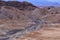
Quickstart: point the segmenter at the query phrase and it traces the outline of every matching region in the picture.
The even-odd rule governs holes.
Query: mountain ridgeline
[[[24,2],[12,1],[0,1],[0,6],[11,6],[17,8],[21,10],[33,10],[38,7],[36,7],[36,6],[28,2],[24,1]]]

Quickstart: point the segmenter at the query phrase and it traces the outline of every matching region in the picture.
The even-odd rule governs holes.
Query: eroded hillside
[[[0,40],[60,40],[60,7],[49,6],[45,7],[39,8],[30,3],[26,2],[15,2],[17,1],[10,2],[12,1],[8,2],[0,1],[1,5],[0,3]]]

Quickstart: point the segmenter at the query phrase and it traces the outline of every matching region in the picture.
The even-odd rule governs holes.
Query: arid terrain
[[[10,2],[12,1],[7,2],[3,1],[0,1],[0,40],[60,40],[60,7],[54,6],[48,6],[38,7],[33,5],[33,4],[26,2],[20,2],[14,1]]]

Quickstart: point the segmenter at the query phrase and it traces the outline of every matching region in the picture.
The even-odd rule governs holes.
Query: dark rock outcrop
[[[32,4],[28,2],[23,1],[25,2],[12,1],[7,1],[9,2],[4,1],[0,1],[0,6],[11,6],[17,8],[21,10],[35,10],[33,9],[38,8]]]

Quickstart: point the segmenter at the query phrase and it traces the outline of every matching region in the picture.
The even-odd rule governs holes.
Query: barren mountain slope
[[[34,13],[30,13],[34,16],[32,17],[32,16],[30,17],[35,18],[37,19],[37,18],[42,20],[42,22],[44,23],[40,24],[42,28],[39,30],[32,32],[28,34],[24,37],[20,38],[17,39],[20,40],[60,40],[60,20],[59,22],[60,18],[60,14],[59,10],[60,12],[60,7],[42,7],[44,8],[37,9],[32,12]],[[38,11],[37,12],[37,10],[38,10]]]
[[[27,10],[28,11],[29,10],[30,11],[36,9],[34,8],[38,8],[32,4],[28,2],[23,1],[25,2],[12,1],[4,2],[6,1],[0,1],[0,6],[11,6],[19,9],[24,11]]]
[[[23,3],[17,2],[12,3],[14,2],[2,2],[4,1],[0,2],[1,3],[0,6],[0,40],[60,40],[60,17],[59,19],[60,15],[60,7],[55,7],[51,6],[47,7],[38,8],[32,5],[31,6],[32,8],[29,7],[30,4],[25,2],[21,2]],[[20,4],[19,3],[21,4],[20,5],[16,5],[16,4]],[[22,6],[22,10],[18,8],[21,8]],[[31,10],[32,9],[34,10]]]
[[[26,16],[23,14],[25,13],[20,10],[16,8],[8,6],[3,6],[1,7],[0,8],[0,35],[2,35],[10,30],[12,30],[19,29],[17,30],[22,29],[23,29],[29,25],[31,24],[31,20]],[[34,24],[33,22],[32,24]],[[2,31],[1,32],[1,30],[2,30]]]

